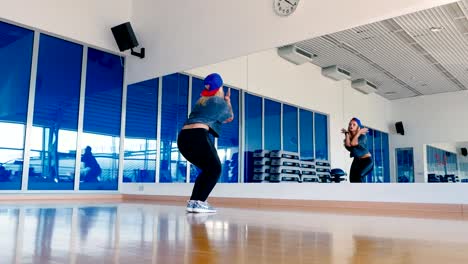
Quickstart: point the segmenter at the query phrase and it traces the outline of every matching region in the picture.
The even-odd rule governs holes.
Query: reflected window
[[[161,122],[161,146],[160,151],[161,155],[160,160],[160,182],[185,182],[186,180],[187,162],[178,149],[177,144],[177,137],[179,132],[187,118],[188,104],[188,99],[189,77],[181,74],[171,74],[173,75],[164,76],[162,83],[162,99]]]
[[[413,152],[413,148],[397,148],[396,151],[397,175],[396,173],[397,178],[397,182],[402,183],[409,183],[414,182],[414,165]]]
[[[82,57],[83,47],[77,44],[46,35],[41,34],[39,52],[35,96],[33,127],[31,135],[31,145],[28,190],[73,190],[74,186],[78,113],[81,79]]]
[[[126,117],[125,144],[124,161],[123,178],[123,182],[155,182],[156,160],[156,146],[158,99],[159,79],[158,78],[134,84],[128,86],[127,94]]]
[[[28,106],[32,54],[33,40],[34,35],[33,31],[2,22],[0,22],[0,130],[2,133],[0,140],[0,190],[20,190],[22,182],[23,159],[25,128]]]
[[[307,110],[301,109],[300,110],[300,156],[302,160],[313,160],[314,156],[314,148],[313,141],[314,137],[313,132],[313,113]]]
[[[234,117],[234,121],[224,124],[223,124],[220,136],[218,140],[217,148],[219,157],[222,165],[222,174],[218,182],[238,182],[239,141],[239,97],[240,91],[231,87],[231,103],[233,111]],[[229,87],[224,87],[226,93]]]
[[[427,159],[426,158],[428,174],[427,177],[429,182],[433,183],[440,182],[459,182],[457,154],[452,152],[441,149],[428,145],[426,149],[426,153]]]
[[[264,109],[264,129],[265,127],[264,136],[264,140],[265,150],[281,150],[281,103],[266,99],[264,101],[265,104]]]
[[[314,120],[315,142],[315,155],[316,159],[321,160],[327,160],[329,159],[328,154],[328,119],[327,115],[316,113],[314,113]]]
[[[294,152],[298,152],[298,114],[297,109],[298,108],[284,104],[283,105],[283,150]]]
[[[245,93],[245,101],[244,105],[245,109],[245,160],[244,158],[245,165],[244,178],[244,182],[253,182],[253,172],[254,168],[253,159],[253,152],[256,150],[261,150],[262,148],[262,98],[258,96],[252,95],[248,93]]]
[[[120,137],[122,94],[123,82],[124,60],[122,57],[101,51],[89,48],[88,53],[85,102],[83,135],[81,148],[82,148],[80,184],[80,190],[117,190],[118,180],[118,168]]]

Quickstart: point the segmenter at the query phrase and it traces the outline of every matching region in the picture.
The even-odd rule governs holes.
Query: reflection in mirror
[[[468,146],[468,142],[458,142],[456,143],[434,143],[426,145],[426,154],[427,178],[429,183],[447,183],[468,182],[468,159],[466,153],[466,146]]]

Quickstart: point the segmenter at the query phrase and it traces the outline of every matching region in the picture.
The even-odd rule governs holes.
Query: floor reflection
[[[139,263],[182,263],[186,264],[227,263],[318,263],[323,264],[340,263],[468,263],[468,254],[464,250],[468,243],[468,221],[455,220],[419,219],[400,217],[366,216],[297,212],[266,211],[222,208],[216,215],[196,214],[185,214],[183,206],[139,204],[124,204],[87,206],[78,204],[72,205],[52,205],[45,207],[23,205],[0,207],[0,263]]]

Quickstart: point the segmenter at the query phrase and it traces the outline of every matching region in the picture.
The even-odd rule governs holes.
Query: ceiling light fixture
[[[430,31],[433,32],[439,32],[443,30],[444,28],[441,26],[432,26],[434,27],[430,27]]]

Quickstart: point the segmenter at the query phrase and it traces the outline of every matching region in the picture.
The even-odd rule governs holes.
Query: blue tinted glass
[[[245,109],[245,163],[244,182],[251,182],[253,179],[253,151],[262,149],[262,98],[251,94],[245,93],[245,101],[244,105]]]
[[[238,156],[239,147],[239,90],[231,88],[231,103],[234,115],[234,120],[229,123],[223,124],[221,134],[218,139],[218,143],[217,148],[219,157],[223,166],[222,173],[219,182],[238,182],[238,165],[239,155]],[[228,86],[223,89],[227,92],[228,90]]]
[[[32,58],[33,36],[33,31],[25,29],[6,23],[0,22],[0,130],[3,134],[0,138],[0,190],[17,190],[21,189],[21,183],[23,167],[24,134],[27,114],[29,93],[31,62]]]
[[[163,77],[162,92],[161,132],[161,147],[160,151],[161,155],[160,166],[160,182],[186,182],[186,169],[187,163],[178,150],[177,143],[177,136],[187,118],[189,77],[181,74],[174,74]]]
[[[444,162],[444,151],[433,147],[431,146],[427,146],[427,162],[428,172],[429,174],[433,174],[440,179],[446,174]],[[431,180],[429,175],[429,181]]]
[[[283,105],[283,149],[287,151],[298,152],[298,121],[297,108],[284,104]]]
[[[317,113],[314,114],[314,118],[315,144],[315,158],[319,160],[328,160],[328,117],[325,115]]]
[[[389,141],[388,134],[382,132],[382,141],[383,157],[384,177],[384,182],[390,182],[390,172],[389,153]]]
[[[300,109],[300,156],[302,160],[311,160],[314,158],[313,133],[313,113],[306,110]]]
[[[200,97],[200,95],[204,88],[204,83],[203,79],[198,79],[200,78],[193,77],[192,80],[192,85],[191,104],[191,108],[193,109],[197,102]]]
[[[84,132],[82,140],[82,165],[80,181],[80,190],[117,190],[118,180],[118,169],[122,99],[124,59],[118,56],[90,48],[89,47],[88,52],[84,117]]]
[[[36,85],[33,124],[34,128],[31,134],[31,146],[28,190],[73,190],[74,184],[78,114],[81,78],[82,58],[83,46],[46,35],[41,34],[40,39]]]
[[[396,151],[397,175],[396,173],[397,181],[398,182],[406,183],[410,182],[414,182],[414,170],[413,149],[411,148],[397,148]]]
[[[265,127],[264,136],[264,148],[267,150],[281,150],[281,104],[277,102],[271,100],[265,99],[264,102],[265,103],[264,110],[264,129]]]
[[[366,179],[363,179],[363,181],[368,182],[373,182],[374,173],[375,169],[375,165],[374,140],[374,136],[375,132],[374,130],[369,128],[369,131],[366,136],[367,140],[367,145],[368,149],[371,154],[373,159],[374,159],[374,170],[373,170],[367,175]]]
[[[156,158],[156,144],[158,99],[159,79],[158,78],[134,84],[128,86],[127,92],[126,117],[125,144],[123,178],[123,182],[155,182]]]
[[[375,130],[374,137],[374,156],[373,154],[374,162],[374,169],[373,182],[375,182],[379,183],[383,182],[383,169],[384,171],[383,164],[383,157],[382,142],[382,138],[381,134],[383,134],[379,131]]]

